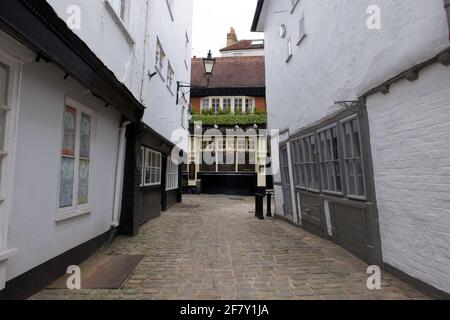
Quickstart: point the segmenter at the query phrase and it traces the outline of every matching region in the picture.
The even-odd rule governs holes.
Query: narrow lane
[[[389,274],[382,273],[382,290],[371,291],[366,288],[367,274],[367,265],[330,241],[323,240],[301,229],[276,219],[257,220],[253,216],[253,198],[232,198],[224,196],[185,196],[183,205],[176,206],[159,218],[147,223],[141,230],[140,235],[134,238],[118,237],[110,247],[97,253],[90,259],[94,260],[104,255],[141,254],[146,256],[120,290],[44,290],[33,299],[254,299],[421,299],[426,297]]]

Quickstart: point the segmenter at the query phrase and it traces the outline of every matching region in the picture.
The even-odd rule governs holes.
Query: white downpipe
[[[120,225],[121,208],[123,188],[124,172],[125,161],[126,143],[126,136],[127,126],[132,122],[124,122],[122,126],[119,131],[119,143],[118,158],[116,172],[115,190],[114,203],[112,225],[112,227],[116,228]]]
[[[294,222],[298,224],[301,224],[301,216],[298,212],[296,202],[295,188],[294,175],[292,159],[291,142],[287,142],[288,163],[290,186],[291,198],[292,206],[293,210]]]

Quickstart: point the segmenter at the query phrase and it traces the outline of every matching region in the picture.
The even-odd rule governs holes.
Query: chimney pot
[[[230,29],[230,33],[227,34],[227,47],[232,45],[238,42],[238,40],[237,35],[234,28],[232,26]]]

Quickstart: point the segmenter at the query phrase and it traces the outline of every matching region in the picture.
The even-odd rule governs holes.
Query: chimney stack
[[[230,32],[230,33],[227,34],[227,47],[232,45],[238,42],[237,34],[236,33],[234,28],[232,26]]]

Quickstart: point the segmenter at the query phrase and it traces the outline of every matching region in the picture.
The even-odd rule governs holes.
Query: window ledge
[[[18,250],[19,249],[11,249],[1,252],[0,253],[0,262],[2,262],[7,260],[13,256],[17,254]]]
[[[59,213],[56,217],[55,222],[61,222],[72,219],[78,217],[87,215],[91,214],[91,210],[90,208],[86,208],[84,209],[76,209],[63,212]]]
[[[135,42],[134,38],[133,38],[122,20],[118,15],[112,6],[109,0],[105,0],[104,2],[107,10],[124,35],[127,41],[131,47],[135,47]]]

